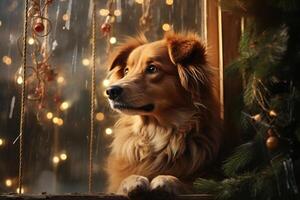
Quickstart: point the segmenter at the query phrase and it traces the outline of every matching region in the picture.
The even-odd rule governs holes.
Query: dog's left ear
[[[164,37],[167,43],[168,53],[171,60],[178,68],[178,72],[182,86],[188,91],[195,93],[201,89],[201,85],[206,85],[210,80],[211,70],[208,66],[206,51],[206,48],[199,37],[195,34],[191,33],[184,34],[170,33]]]

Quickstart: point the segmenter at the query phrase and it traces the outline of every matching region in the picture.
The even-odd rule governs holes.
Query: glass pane
[[[42,27],[28,27],[28,67],[27,76],[31,77],[26,81],[27,87],[27,92],[24,140],[23,166],[24,178],[24,193],[44,193],[87,192],[88,182],[88,147],[90,124],[91,51],[91,0],[55,0],[48,7],[49,22],[42,19],[43,28],[50,28],[49,38],[37,37],[41,43],[32,38],[33,29]],[[21,48],[21,37],[23,29],[23,19],[24,1],[16,0],[0,0],[0,54],[1,60],[0,69],[0,192],[15,192],[17,188],[19,147],[18,142],[20,114],[20,100],[21,86],[20,69],[22,65]],[[94,191],[104,191],[105,185],[105,173],[103,168],[106,156],[109,151],[108,146],[112,139],[113,129],[116,116],[110,109],[104,94],[104,86],[103,81],[106,75],[105,61],[107,57],[108,48],[116,46],[125,35],[135,36],[140,30],[139,21],[146,6],[138,0],[118,0],[112,1],[116,18],[112,28],[110,37],[103,36],[100,27],[105,22],[107,11],[107,1],[99,0],[96,5],[97,9],[97,31],[96,74],[97,96],[96,107],[94,159]],[[184,31],[188,30],[197,32],[201,35],[204,29],[203,20],[202,1],[196,0],[185,1],[175,0],[157,0],[149,7],[152,18],[150,28],[146,35],[151,41],[161,38],[165,32],[172,28],[176,31]],[[32,67],[36,67],[32,57],[42,60],[43,52],[36,47],[41,47],[46,40],[46,56],[50,55],[46,73],[38,77],[44,79],[45,85],[40,84]],[[41,92],[40,88],[45,89],[45,93]],[[33,57],[32,52],[37,52]],[[43,100],[39,99],[42,94]]]

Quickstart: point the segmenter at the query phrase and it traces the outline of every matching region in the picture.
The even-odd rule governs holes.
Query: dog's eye
[[[148,65],[146,69],[146,73],[152,74],[157,72],[158,70],[158,69],[155,65],[151,64],[149,65]]]
[[[126,75],[129,71],[130,70],[126,67],[123,71],[124,75]]]

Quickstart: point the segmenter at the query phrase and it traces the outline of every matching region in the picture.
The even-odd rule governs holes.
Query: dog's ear
[[[116,47],[114,51],[109,55],[107,66],[109,71],[113,70],[116,67],[125,68],[128,56],[135,48],[148,42],[144,35],[141,34],[135,37],[127,37],[123,43]]]
[[[177,67],[180,80],[182,85],[186,90],[191,92],[196,97],[200,90],[211,81],[212,71],[208,64],[207,59],[206,48],[199,37],[195,34],[191,33],[184,34],[170,33],[165,36],[166,44],[167,42],[168,53],[171,60]]]

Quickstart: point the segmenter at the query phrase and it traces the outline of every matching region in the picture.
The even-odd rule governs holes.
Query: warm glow
[[[166,0],[166,4],[169,5],[173,5],[173,0]]]
[[[114,131],[110,128],[106,128],[105,131],[105,132],[107,135],[111,135],[113,132]]]
[[[61,153],[63,154],[60,154],[60,159],[62,160],[66,160],[67,159],[67,155],[65,153]]]
[[[60,106],[61,111],[62,110],[65,110],[69,108],[69,106],[70,106],[68,102],[63,102]]]
[[[104,79],[102,83],[104,87],[108,87],[110,83],[111,82],[107,79]]]
[[[35,42],[34,38],[30,37],[28,40],[28,44],[31,45],[33,45]]]
[[[4,140],[0,138],[0,146],[4,145]]]
[[[162,29],[165,31],[170,31],[171,29],[171,28],[170,24],[166,23],[162,25]]]
[[[96,114],[96,120],[101,121],[105,120],[104,119],[104,114],[101,112],[100,112]]]
[[[12,180],[11,179],[7,179],[5,180],[5,184],[7,187],[11,187],[12,185]]]
[[[143,1],[145,0],[135,0],[136,3],[143,4]]]
[[[59,118],[58,117],[54,117],[52,120],[52,121],[54,124],[58,124]]]
[[[0,19],[0,28],[2,25],[2,21]]]
[[[99,12],[100,15],[103,16],[107,16],[109,14],[109,10],[107,9],[100,9]]]
[[[82,61],[82,64],[85,66],[89,66],[90,64],[90,60],[86,58],[85,57]]]
[[[62,126],[64,122],[63,119],[59,118],[58,119],[57,124],[58,126]]]
[[[120,16],[121,15],[121,11],[118,9],[117,8],[114,12],[115,17],[116,16]]]
[[[57,79],[57,83],[61,84],[64,83],[65,80],[63,76],[58,76]]]
[[[110,41],[111,44],[115,44],[117,41],[116,37],[111,37],[109,41]]]
[[[23,78],[20,76],[18,76],[17,80],[17,84],[21,85],[23,82]]]
[[[46,115],[47,119],[49,119],[49,120],[53,118],[53,113],[52,112],[48,112]]]
[[[62,18],[64,21],[68,21],[69,19],[69,15],[68,14],[64,14],[62,17]]]
[[[54,164],[58,164],[60,160],[61,159],[57,156],[54,156],[52,160],[52,161]]]
[[[7,56],[3,56],[2,60],[4,64],[9,65],[13,64],[12,63],[12,61],[11,57]]]
[[[16,190],[17,193],[20,193],[20,189],[18,187]],[[21,194],[25,193],[24,192],[24,188],[21,189]]]

